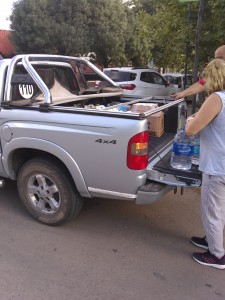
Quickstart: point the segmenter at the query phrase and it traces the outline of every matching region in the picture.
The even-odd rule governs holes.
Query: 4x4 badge
[[[109,144],[115,144],[118,142],[115,140],[110,140],[98,139],[94,141],[98,143]]]

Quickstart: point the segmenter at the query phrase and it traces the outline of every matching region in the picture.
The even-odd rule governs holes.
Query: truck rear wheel
[[[41,158],[36,158],[29,161],[22,166],[18,174],[17,185],[18,192],[21,200],[28,212],[37,220],[42,223],[49,225],[59,225],[70,219],[78,214],[82,208],[83,200],[78,193],[70,177],[67,173],[67,170],[61,167],[55,162]]]

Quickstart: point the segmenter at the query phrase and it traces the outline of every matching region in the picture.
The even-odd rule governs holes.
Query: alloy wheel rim
[[[61,203],[61,198],[60,193],[56,184],[52,179],[47,176],[43,174],[33,174],[35,175],[31,176],[27,182],[27,191],[29,200],[33,207],[39,212],[50,215],[55,213],[60,209]]]

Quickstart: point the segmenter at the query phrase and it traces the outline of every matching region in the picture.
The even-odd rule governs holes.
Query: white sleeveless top
[[[220,92],[216,92],[215,94],[219,95],[221,99],[222,103],[222,107],[221,111],[217,117],[212,121],[203,129],[201,130],[200,135],[200,157],[199,170],[209,175],[225,175],[225,90]]]

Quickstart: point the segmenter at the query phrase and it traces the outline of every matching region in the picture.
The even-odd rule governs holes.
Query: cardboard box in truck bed
[[[160,137],[164,132],[164,114],[163,112],[160,112],[156,113],[147,117],[148,128],[150,135],[157,137]]]

